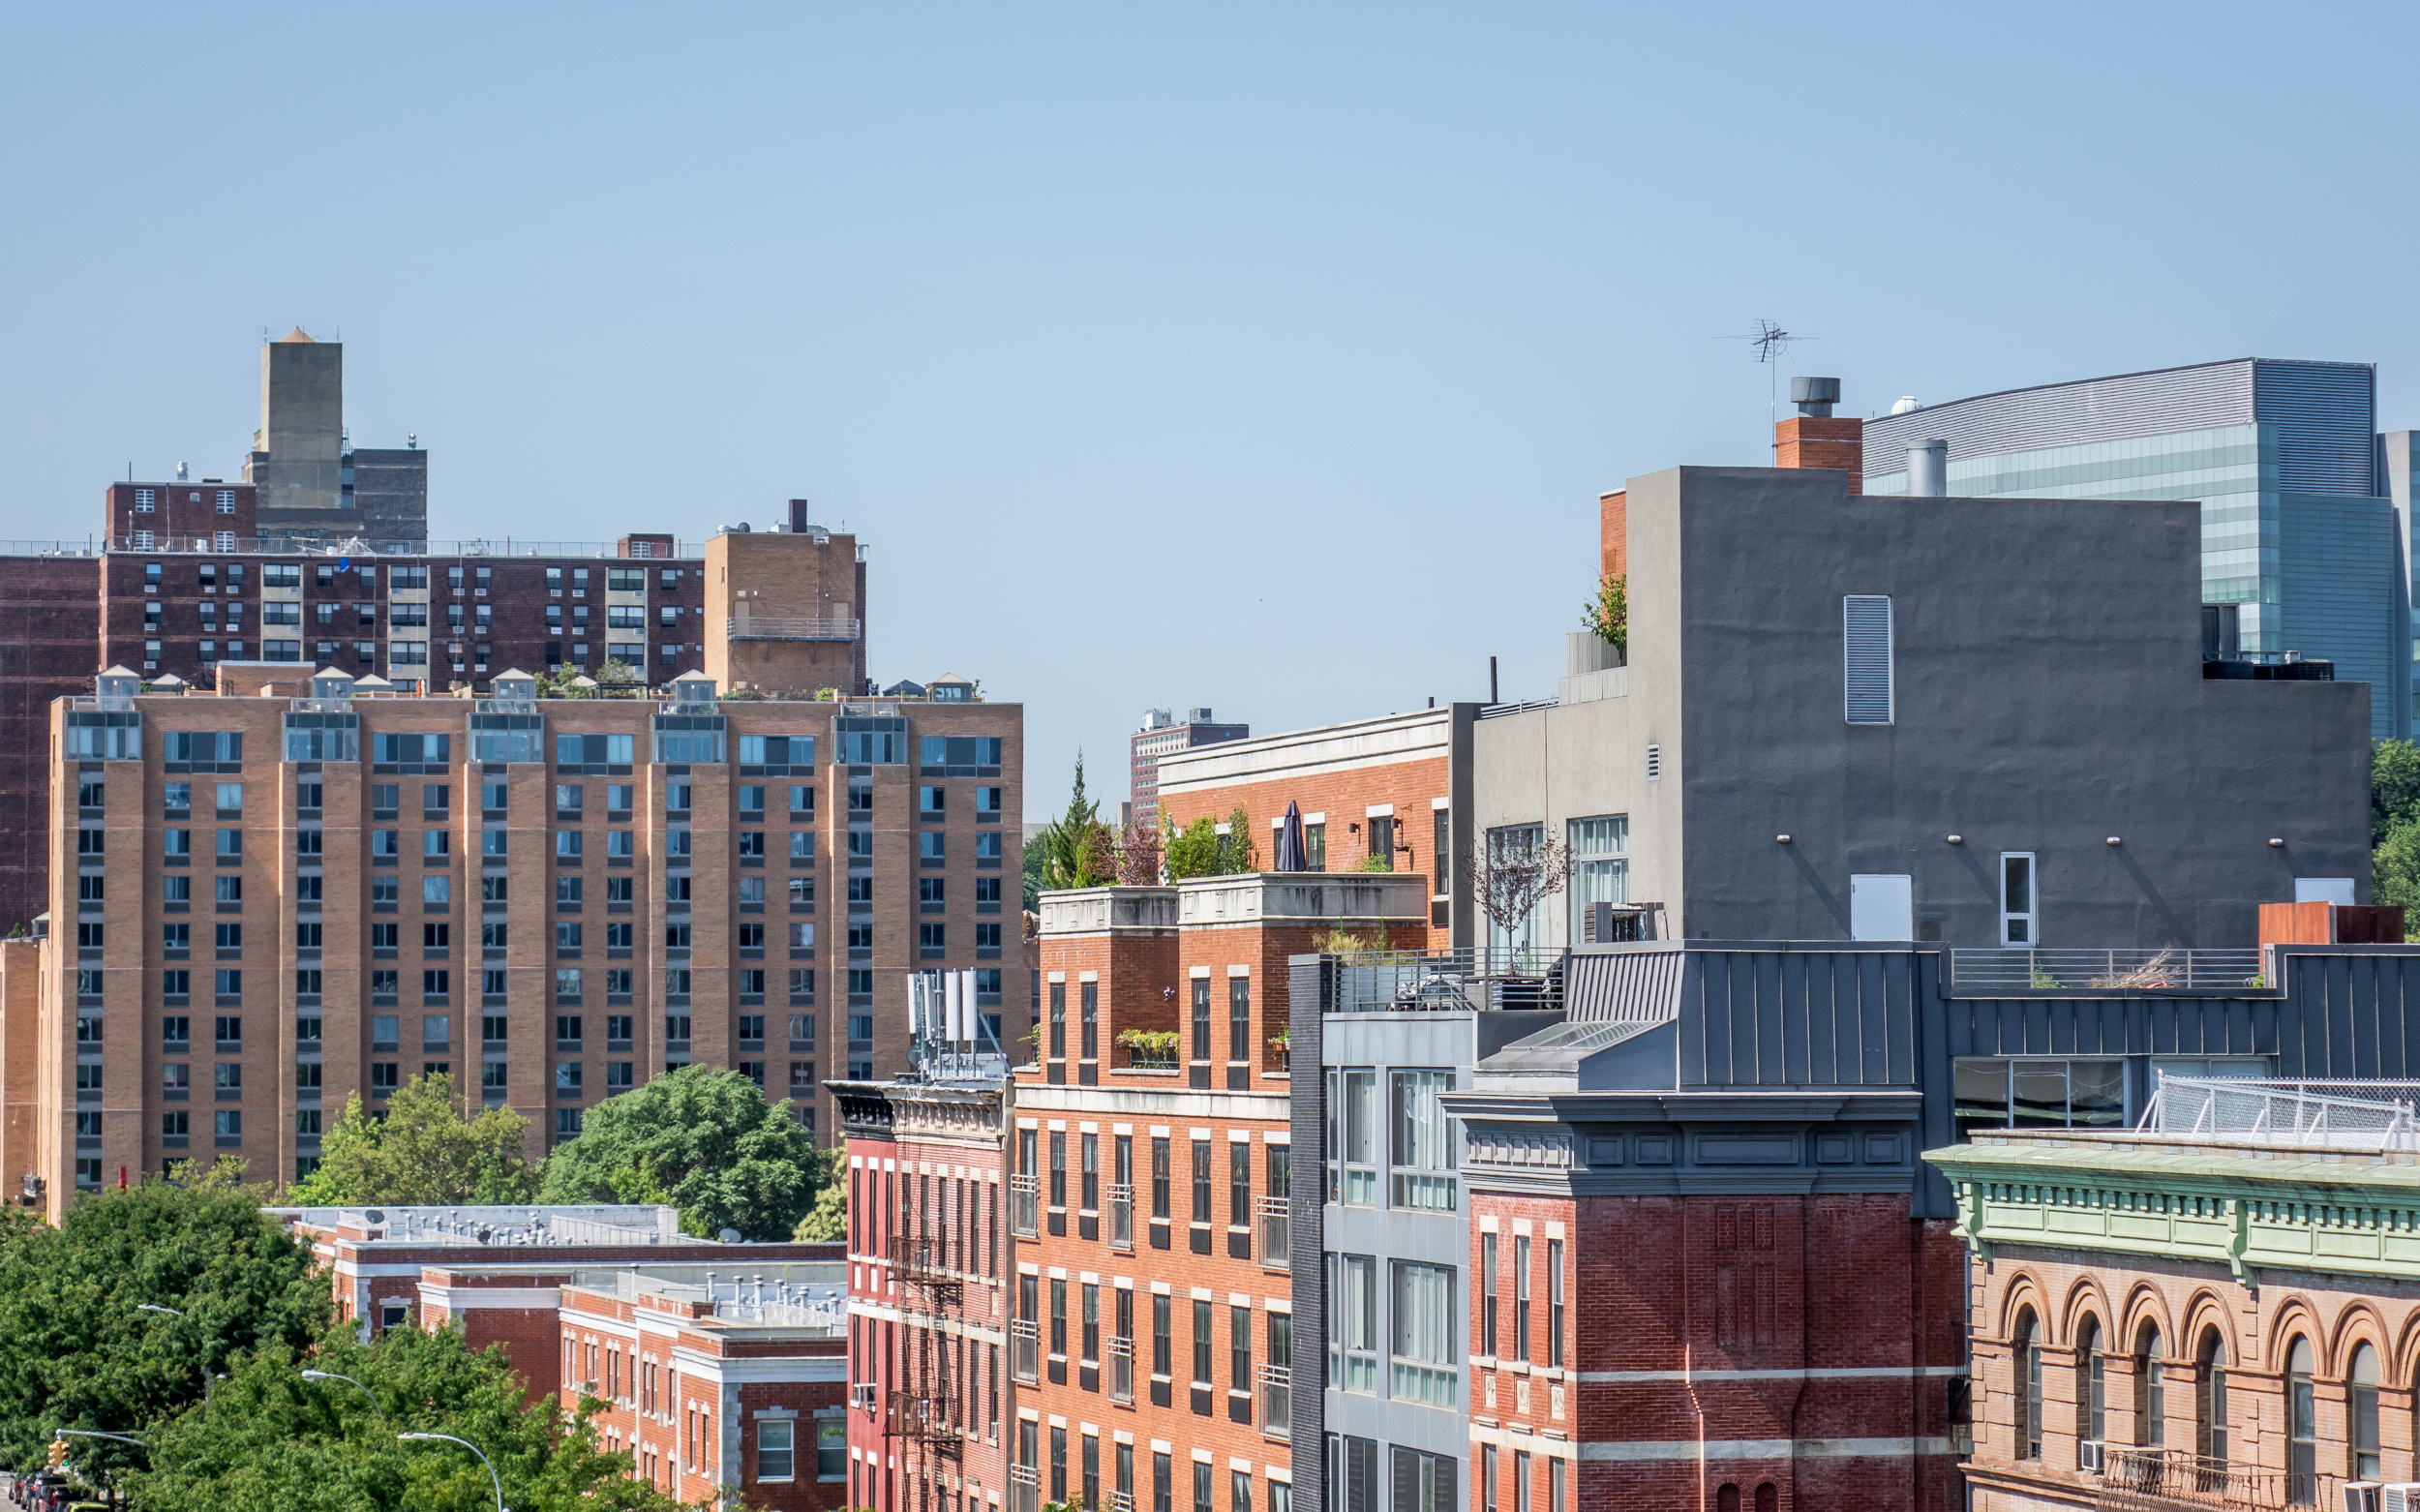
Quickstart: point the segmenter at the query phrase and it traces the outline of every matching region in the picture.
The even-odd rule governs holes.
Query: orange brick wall
[[[1626,490],[1600,495],[1600,536],[1601,573],[1610,576],[1626,576]]]
[[[1852,495],[1861,494],[1862,467],[1862,420],[1852,416],[1796,416],[1776,424],[1775,467],[1783,469],[1838,469],[1848,472],[1847,491]]]
[[[1336,770],[1173,794],[1163,791],[1163,808],[1176,830],[1205,815],[1223,823],[1239,803],[1247,810],[1260,868],[1274,868],[1276,840],[1271,822],[1282,817],[1289,801],[1298,804],[1303,815],[1326,814],[1326,870],[1351,871],[1368,852],[1368,806],[1389,803],[1395,805],[1396,844],[1411,846],[1410,854],[1395,853],[1393,869],[1433,873],[1434,823],[1432,801],[1450,797],[1447,756],[1441,751],[1436,756],[1389,764]]]

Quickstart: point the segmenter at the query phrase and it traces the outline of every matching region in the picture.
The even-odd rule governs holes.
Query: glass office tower
[[[2375,430],[2375,368],[2368,364],[2242,359],[1983,395],[1878,418],[1864,427],[1865,493],[1905,494],[1907,445],[1935,438],[1948,442],[1948,493],[1954,497],[2046,497],[2199,500],[2204,602],[2237,605],[2243,652],[2272,658],[2289,650],[2334,663],[2338,679],[2373,684],[2373,730],[2380,739],[2412,731],[2415,639],[2411,611],[2409,504],[2390,497],[2389,440]]]

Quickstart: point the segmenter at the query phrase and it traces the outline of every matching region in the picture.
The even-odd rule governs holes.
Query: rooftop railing
[[[1945,952],[1951,987],[1969,992],[1979,988],[2132,990],[2223,995],[2269,989],[2261,949],[2257,947],[2214,949],[1956,949]]]
[[[94,556],[98,550],[182,555],[252,555],[371,559],[393,558],[552,558],[606,559],[641,563],[703,559],[701,543],[678,541],[669,553],[622,558],[619,541],[529,540],[514,538],[459,539],[372,543],[357,539],[221,536],[216,534],[184,536],[134,532],[76,541],[0,541],[0,556]]]
[[[2183,1512],[2205,1507],[2215,1512],[2263,1512],[2294,1505],[2318,1505],[2319,1475],[2301,1476],[2172,1450],[2149,1448],[2107,1449],[2097,1506],[2106,1512]]]
[[[1558,1009],[1562,1006],[1564,970],[1569,953],[1558,949],[1469,947],[1438,952],[1382,952],[1362,953],[1341,963],[1336,1012],[1455,1012]]]
[[[2420,1151],[2420,1082],[2330,1080],[2303,1081],[2172,1076],[2161,1074],[2138,1127],[2142,1131],[2191,1138],[2227,1139],[2288,1148]]]

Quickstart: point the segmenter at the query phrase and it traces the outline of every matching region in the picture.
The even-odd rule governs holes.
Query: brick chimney
[[[1792,398],[1800,413],[1775,425],[1775,467],[1785,469],[1818,468],[1845,469],[1849,494],[1861,494],[1862,461],[1862,421],[1853,416],[1834,416],[1831,411],[1839,393],[1838,379],[1827,378],[1793,378]]]
[[[1607,493],[1600,496],[1600,535],[1601,574],[1614,576],[1626,574],[1626,490]]]

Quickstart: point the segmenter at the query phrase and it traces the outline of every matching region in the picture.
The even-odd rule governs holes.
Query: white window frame
[[[2037,949],[2040,945],[2039,914],[2040,906],[2040,877],[2036,852],[2005,852],[2000,854],[1999,877],[1996,897],[1999,909],[1999,943],[2005,948]],[[2021,912],[2009,907],[2009,875],[2011,862],[2022,862],[2025,869],[2027,907]],[[2023,937],[2016,938],[2012,925]]]

